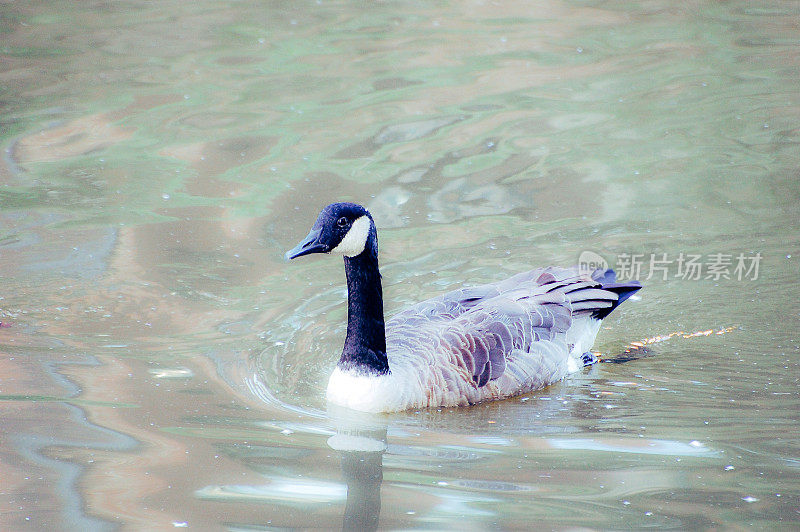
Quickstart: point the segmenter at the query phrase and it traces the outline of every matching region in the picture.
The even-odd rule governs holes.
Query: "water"
[[[0,166],[0,319],[2,423],[0,517],[3,529],[133,529],[408,528],[441,529],[543,528],[790,529],[800,526],[800,479],[798,324],[800,108],[798,6],[795,2],[655,2],[444,3],[214,2],[4,4],[0,11],[0,124],[3,160]],[[537,265],[576,263],[583,252],[642,280],[647,288],[608,319],[595,347],[608,359],[621,358],[630,342],[681,332],[620,364],[601,364],[554,387],[500,403],[381,416],[357,416],[327,409],[322,396],[345,332],[344,277],[338,260],[315,257],[286,264],[281,254],[304,235],[322,205],[338,199],[365,202],[378,220],[387,313],[459,286],[496,280]]]

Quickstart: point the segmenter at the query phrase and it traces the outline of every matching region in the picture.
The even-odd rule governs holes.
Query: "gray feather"
[[[425,358],[433,365],[437,357],[451,357],[456,367],[469,376],[473,386],[480,388],[501,377],[510,367],[516,380],[526,382],[525,388],[536,389],[537,380],[547,381],[547,375],[556,375],[568,349],[565,343],[566,335],[573,322],[573,317],[589,315],[612,307],[618,299],[617,293],[603,289],[601,282],[574,269],[548,268],[521,273],[498,283],[457,290],[418,304],[394,316],[386,323],[388,351],[407,349],[413,344],[415,351],[424,350]],[[448,382],[456,378],[451,371],[442,377]],[[529,374],[529,371],[542,373],[538,376]]]

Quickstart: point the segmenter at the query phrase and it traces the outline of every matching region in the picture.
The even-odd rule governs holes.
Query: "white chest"
[[[329,402],[356,410],[370,412],[387,412],[403,410],[414,406],[415,401],[408,387],[409,382],[405,380],[398,373],[397,369],[393,369],[389,374],[377,376],[364,374],[356,372],[344,371],[337,367],[333,372],[329,380],[326,395]]]

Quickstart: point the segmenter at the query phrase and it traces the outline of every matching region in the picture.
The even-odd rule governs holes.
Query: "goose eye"
[[[342,217],[337,220],[337,225],[340,227],[344,227],[347,225],[348,221],[346,217]]]

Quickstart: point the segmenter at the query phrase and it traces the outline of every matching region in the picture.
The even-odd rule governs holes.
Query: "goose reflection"
[[[387,448],[387,421],[383,416],[354,411],[346,408],[329,405],[328,412],[337,432],[327,440],[327,445],[340,454],[343,477],[347,486],[347,495],[343,521],[343,530],[377,530],[379,522],[381,506],[381,486],[383,478],[383,456]]]

